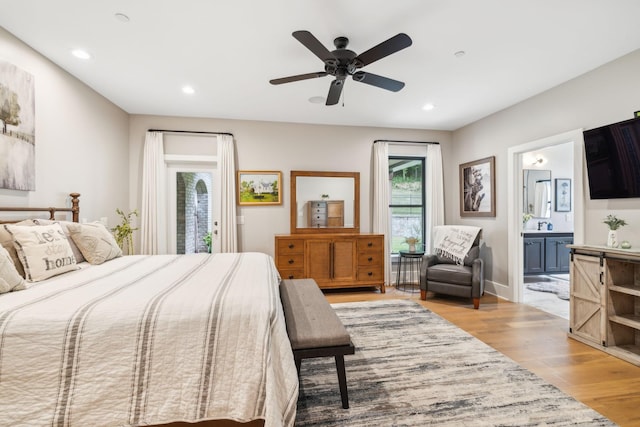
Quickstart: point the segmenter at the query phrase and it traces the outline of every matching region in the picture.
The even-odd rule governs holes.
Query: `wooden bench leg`
[[[342,407],[345,409],[349,408],[348,396],[346,376],[344,361],[344,355],[336,355],[335,358],[337,372],[342,403]]]

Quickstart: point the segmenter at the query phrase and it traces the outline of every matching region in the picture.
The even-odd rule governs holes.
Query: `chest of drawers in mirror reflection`
[[[319,201],[308,201],[308,226],[313,228],[334,227],[344,227],[344,200],[321,200]]]

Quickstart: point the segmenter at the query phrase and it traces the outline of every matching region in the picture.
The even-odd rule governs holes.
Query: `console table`
[[[604,246],[586,245],[569,245],[571,252],[570,275],[571,279],[569,336],[584,343],[634,364],[640,366],[640,251],[609,248]]]

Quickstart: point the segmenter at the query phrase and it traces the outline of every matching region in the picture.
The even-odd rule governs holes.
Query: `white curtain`
[[[373,147],[373,205],[372,232],[384,235],[384,257],[385,285],[390,285],[391,270],[390,243],[391,232],[390,227],[390,219],[389,200],[390,196],[389,179],[389,164],[388,159],[389,155],[388,142],[382,141],[377,141]]]
[[[232,136],[228,135],[219,135],[217,148],[219,161],[218,169],[219,173],[221,209],[220,226],[220,236],[221,252],[237,252],[238,248],[237,239],[236,200],[236,190],[234,150],[234,145]]]
[[[141,244],[140,254],[163,254],[167,253],[166,237],[167,233],[166,202],[165,196],[167,191],[166,187],[163,136],[162,132],[147,132],[145,139],[143,161],[142,196],[140,219]]]
[[[444,225],[444,202],[443,179],[443,170],[441,148],[439,144],[428,144],[427,148],[426,171],[426,210],[425,215],[426,219],[425,230],[426,241],[425,246],[426,253],[433,253],[433,241],[432,237],[433,227],[440,225]]]

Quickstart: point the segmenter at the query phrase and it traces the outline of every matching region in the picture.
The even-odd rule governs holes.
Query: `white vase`
[[[619,247],[619,243],[617,234],[617,230],[609,230],[608,235],[607,243],[607,247],[614,248],[615,248]]]
[[[414,244],[409,244],[409,251],[411,252],[415,252],[416,250],[416,245]]]

